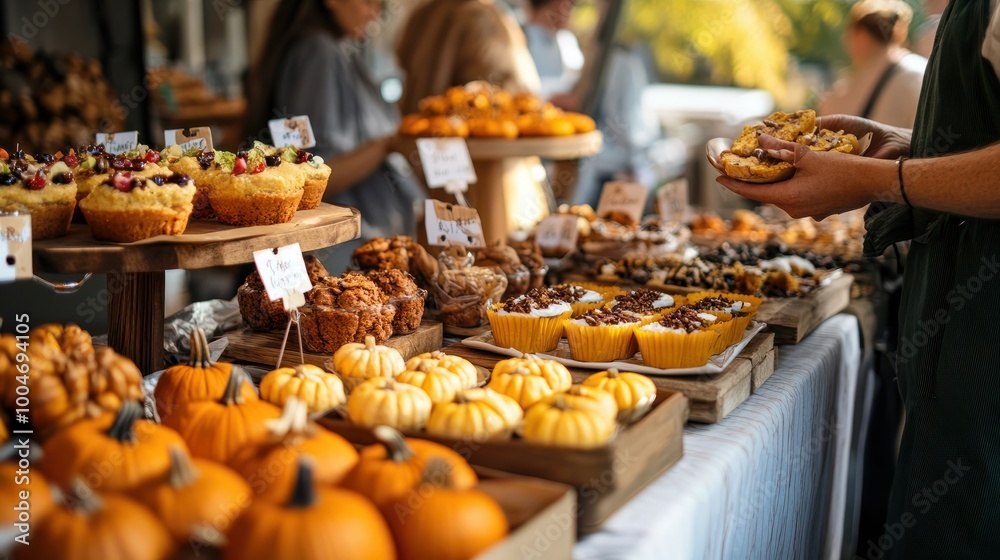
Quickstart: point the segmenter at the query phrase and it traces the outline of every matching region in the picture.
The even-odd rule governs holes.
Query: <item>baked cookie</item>
[[[772,158],[761,148],[757,148],[748,157],[743,157],[731,152],[726,152],[721,156],[720,161],[727,176],[736,179],[748,182],[762,183],[777,182],[790,178],[794,173],[794,167],[790,163]]]
[[[818,132],[806,134],[799,137],[796,141],[801,144],[809,146],[812,151],[833,151],[851,154],[860,154],[860,144],[856,136],[852,134],[846,133],[842,130],[834,132],[827,129],[823,129]]]
[[[785,141],[795,141],[802,135],[812,133],[815,129],[816,113],[812,110],[801,110],[793,113],[775,112],[766,119],[759,123],[745,127],[740,136],[735,140],[731,152],[739,156],[748,157],[759,147],[758,138],[761,134],[766,134]]]

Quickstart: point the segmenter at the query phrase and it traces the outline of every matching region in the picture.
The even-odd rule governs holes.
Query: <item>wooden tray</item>
[[[652,410],[640,420],[620,432],[609,444],[597,449],[573,449],[539,445],[520,440],[475,442],[432,437],[422,433],[412,435],[440,443],[454,449],[469,460],[471,464],[516,474],[535,477],[571,485],[578,490],[578,532],[585,533],[597,530],[612,513],[677,461],[683,454],[682,432],[688,413],[688,400],[681,393],[660,389]],[[356,444],[365,445],[376,442],[370,430],[356,426],[340,418],[328,417],[319,419],[319,423]]]
[[[690,401],[690,420],[703,423],[718,423],[762,385],[773,372],[776,365],[776,353],[773,345],[774,335],[770,333],[759,333],[747,346],[725,371],[719,374],[684,377],[649,376],[659,389],[682,392]],[[443,349],[447,353],[465,358],[477,366],[491,371],[497,362],[507,357],[456,344]],[[575,382],[579,383],[594,373],[591,369],[568,368]]]
[[[273,367],[276,363],[285,331],[262,332],[242,329],[225,335],[230,340],[222,355],[230,360],[264,364]],[[423,321],[420,327],[412,333],[392,336],[383,345],[397,349],[406,361],[416,355],[440,349],[442,345],[443,331],[441,322]],[[297,334],[294,329],[289,334],[289,339],[283,359],[283,365],[293,366],[300,363]],[[322,367],[331,357],[333,353],[314,353],[306,352],[304,356],[307,363]]]

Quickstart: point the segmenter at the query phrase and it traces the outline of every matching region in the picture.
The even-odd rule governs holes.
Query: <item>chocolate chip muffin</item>
[[[254,271],[246,279],[244,284],[239,288],[237,296],[239,306],[244,325],[255,330],[263,331],[281,329],[287,325],[288,317],[281,300],[270,301],[258,272]],[[329,276],[328,272],[316,256],[306,255],[304,259],[310,279],[314,286],[324,277]]]
[[[410,236],[395,236],[391,238],[374,238],[354,250],[353,257],[356,265],[363,270],[380,270],[397,269],[406,272],[410,272],[410,260],[416,244]]]
[[[359,272],[349,272],[340,277],[323,277],[306,296],[306,304],[301,310],[300,328],[306,348],[313,352],[333,352],[349,342],[364,342],[366,336],[373,336],[378,344],[383,342],[393,334],[393,323],[396,312],[389,299],[370,278]]]
[[[396,307],[396,312],[393,324],[393,331],[397,334],[409,333],[417,329],[420,325],[424,311],[425,299],[427,294],[426,290],[419,289],[413,276],[403,270],[387,270],[369,271],[368,276],[382,291],[389,299],[389,303]]]

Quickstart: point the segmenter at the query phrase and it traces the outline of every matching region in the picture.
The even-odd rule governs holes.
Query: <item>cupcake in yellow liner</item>
[[[159,235],[179,235],[183,233],[193,208],[191,202],[196,191],[193,181],[185,175],[172,174],[166,169],[163,174],[150,177],[135,176],[128,172],[115,172],[103,183],[94,187],[88,195],[79,204],[93,236],[99,240],[119,242],[133,242]]]
[[[763,302],[763,299],[759,297],[731,292],[713,291],[699,291],[687,295],[687,302],[692,303],[699,301],[706,298],[723,298],[737,302],[742,302],[747,303],[738,311],[750,313],[754,316]]]
[[[702,298],[691,303],[697,310],[712,313],[724,313],[730,316],[730,320],[726,322],[727,329],[724,336],[726,345],[735,344],[742,340],[746,330],[756,313],[755,309],[745,301],[732,299],[723,296],[713,297]]]
[[[606,362],[631,358],[639,349],[632,331],[642,325],[637,318],[606,309],[595,309],[577,318],[564,321],[565,334],[568,341],[572,359],[587,362]]]
[[[640,288],[640,289],[624,292],[617,295],[606,305],[608,309],[637,318],[643,326],[656,321],[665,313],[670,312],[678,307],[677,299],[672,295],[650,289]]]
[[[549,288],[553,296],[570,304],[573,311],[572,317],[576,318],[592,310],[603,307],[607,302],[605,296],[601,293],[595,290],[588,289],[578,285],[564,284]]]
[[[634,331],[644,364],[653,367],[664,369],[687,368],[704,366],[712,355],[723,329],[707,318],[692,308],[683,306],[654,323],[647,324]]]
[[[563,334],[563,321],[572,315],[572,309],[569,303],[553,298],[546,288],[531,290],[526,294],[492,306],[486,311],[497,346],[515,349],[524,353],[534,353],[551,351],[556,348]]]

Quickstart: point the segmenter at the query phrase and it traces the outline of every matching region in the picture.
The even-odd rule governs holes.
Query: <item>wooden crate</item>
[[[770,377],[776,364],[773,345],[774,335],[770,333],[759,333],[723,372],[715,375],[683,376],[672,377],[658,376],[648,376],[658,388],[683,393],[690,401],[690,421],[706,423],[717,423],[742,403]],[[497,362],[508,357],[456,344],[443,349],[446,353],[463,357],[479,367],[491,371]],[[588,369],[568,368],[575,382],[579,383],[596,371]]]
[[[242,329],[225,335],[230,340],[222,356],[233,361],[251,362],[271,366],[276,364],[284,335],[284,331],[265,332]],[[418,329],[409,334],[392,336],[382,344],[399,350],[405,360],[419,354],[440,349],[443,342],[443,330],[440,322],[424,321]],[[299,363],[298,337],[292,328],[282,363],[287,366],[293,366]],[[333,353],[315,353],[305,352],[305,362],[322,367],[331,357]]]
[[[775,345],[797,344],[823,322],[842,311],[849,305],[851,298],[851,287],[854,281],[853,275],[845,274],[832,280],[829,285],[816,289],[803,298],[769,299],[762,304],[755,320],[768,323],[768,330],[775,333]]]
[[[652,410],[637,422],[625,428],[607,445],[594,449],[573,449],[533,444],[519,439],[477,442],[434,437],[422,433],[409,435],[437,442],[456,450],[474,465],[520,475],[530,476],[567,484],[576,488],[578,493],[577,526],[581,533],[596,531],[612,513],[677,461],[683,454],[682,431],[688,415],[688,400],[680,392],[659,389]],[[370,430],[356,426],[338,417],[327,417],[317,420],[320,424],[356,444],[367,445],[376,441]]]

